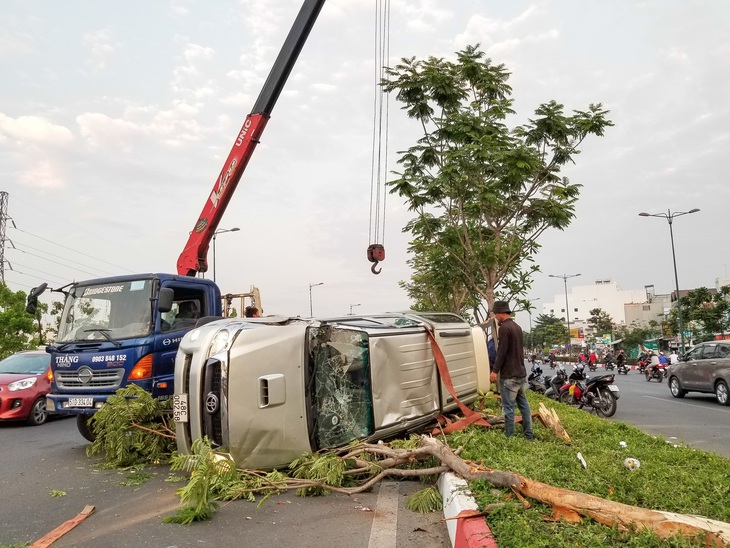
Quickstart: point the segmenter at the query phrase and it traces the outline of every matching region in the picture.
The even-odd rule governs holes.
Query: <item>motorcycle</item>
[[[589,364],[589,370],[592,371],[596,371],[597,367],[597,363],[593,361],[590,361]]]
[[[628,375],[628,373],[630,369],[627,363],[625,361],[618,365],[616,370],[618,374],[622,374]]]
[[[663,365],[659,364],[648,368],[645,372],[645,376],[647,381],[649,382],[653,379],[657,379],[661,383],[666,375],[664,370],[666,369]]]
[[[614,364],[612,360],[607,360],[605,363],[605,369],[608,370],[614,370]]]
[[[617,409],[617,401],[619,397],[619,388],[614,384],[615,374],[604,374],[592,378],[585,375],[582,369],[576,369],[570,375],[566,384],[560,390],[559,401],[570,405],[576,405],[579,409],[588,408],[591,412],[595,411],[597,415],[607,418],[613,416]]]
[[[568,381],[568,375],[565,369],[562,365],[556,365],[556,374],[551,377],[544,377],[544,384],[546,388],[544,394],[545,396],[555,400],[559,400],[560,391],[561,387]]]
[[[645,373],[647,367],[649,363],[649,359],[648,358],[644,360],[638,360],[637,362],[638,368],[638,372],[641,374]]]
[[[546,389],[542,375],[542,369],[538,365],[534,364],[531,369],[530,374],[527,379],[529,389],[535,391],[539,393],[544,393]]]

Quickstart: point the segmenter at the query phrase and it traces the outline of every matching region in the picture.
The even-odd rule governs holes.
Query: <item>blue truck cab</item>
[[[149,274],[117,276],[74,283],[67,290],[57,341],[46,349],[51,355],[52,387],[46,401],[49,412],[65,415],[76,415],[79,432],[89,441],[93,441],[94,435],[87,421],[117,389],[134,383],[158,398],[167,398],[173,394],[175,358],[181,338],[204,316],[222,316],[221,293],[216,284],[208,279],[168,274]]]

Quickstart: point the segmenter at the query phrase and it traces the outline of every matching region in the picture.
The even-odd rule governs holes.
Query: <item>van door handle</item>
[[[440,332],[439,335],[440,337],[449,338],[462,337],[469,336],[470,332],[469,330],[464,330],[466,331],[461,331],[457,332],[451,331]]]

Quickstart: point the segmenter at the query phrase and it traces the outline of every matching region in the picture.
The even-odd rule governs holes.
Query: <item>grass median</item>
[[[555,410],[572,441],[568,444],[535,420],[536,443],[527,442],[521,435],[521,427],[516,425],[516,437],[506,438],[501,427],[487,429],[475,427],[447,436],[450,447],[463,447],[462,458],[479,462],[490,468],[517,473],[540,482],[643,508],[703,516],[730,523],[730,459],[667,441],[663,437],[649,435],[634,427],[618,422],[609,422],[585,411],[561,404],[531,392],[528,396],[533,413],[541,402]],[[578,524],[551,520],[552,508],[531,500],[529,509],[519,502],[510,491],[496,488],[485,480],[470,484],[479,507],[508,502],[489,514],[487,520],[500,548],[557,547],[692,547],[706,546],[701,538],[662,539],[647,531],[618,531],[585,518]],[[484,401],[487,413],[500,415],[499,400],[487,396]],[[639,468],[629,469],[624,462],[629,458],[639,461]],[[578,457],[579,452],[587,464],[585,468]]]

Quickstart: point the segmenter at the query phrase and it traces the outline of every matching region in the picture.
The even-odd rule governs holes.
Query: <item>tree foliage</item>
[[[154,398],[147,392],[138,386],[133,384],[117,390],[91,418],[90,426],[96,435],[95,441],[86,448],[87,456],[104,453],[105,467],[114,468],[145,464],[156,464],[168,462],[175,447],[173,424],[169,419],[170,415],[171,400],[161,401]]]
[[[685,331],[691,326],[693,333],[692,339],[696,342],[700,342],[713,339],[715,334],[723,334],[730,331],[730,286],[724,286],[716,291],[703,287],[690,291],[679,300]],[[679,325],[676,306],[671,312],[668,322],[673,333],[679,333]]]
[[[552,315],[540,314],[536,319],[531,335],[533,347],[545,347],[549,348],[556,345],[561,346],[567,344],[569,339],[567,327],[559,319]]]
[[[510,129],[505,122],[513,114],[509,73],[503,65],[494,65],[476,45],[457,52],[457,62],[431,57],[424,61],[410,58],[389,69],[382,85],[386,91],[394,92],[409,116],[419,123],[423,133],[416,145],[401,153],[398,162],[403,168],[389,184],[391,192],[402,196],[416,215],[405,227],[414,236],[411,243],[413,279],[405,286],[412,298],[439,296],[443,300],[443,286],[449,286],[458,297],[451,303],[455,306],[491,306],[497,295],[511,301],[529,289],[531,276],[538,268],[533,261],[539,248],[538,239],[548,228],[565,229],[572,221],[580,187],[559,174],[564,166],[572,162],[585,138],[590,135],[601,136],[611,123],[600,104],[590,104],[587,110],[565,114],[563,105],[553,101],[540,105],[526,124]]]
[[[587,321],[588,326],[591,327],[598,336],[602,336],[604,334],[611,334],[614,330],[614,323],[612,318],[609,313],[600,308],[596,308],[589,311],[590,316]]]
[[[25,312],[27,294],[23,291],[13,292],[4,284],[0,284],[0,360],[18,351],[36,348],[39,344],[36,327],[34,321],[34,317]]]
[[[651,320],[648,325],[641,325],[635,322],[628,326],[620,326],[615,329],[616,337],[622,340],[621,346],[625,348],[630,349],[643,346],[644,341],[653,339],[661,335],[661,327],[655,320]]]

